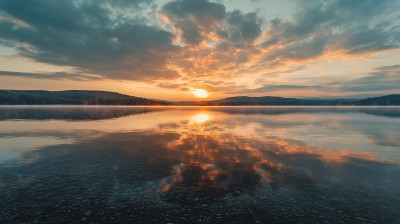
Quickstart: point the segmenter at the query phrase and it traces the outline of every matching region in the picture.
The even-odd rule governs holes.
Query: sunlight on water
[[[325,216],[340,223],[396,223],[400,214],[397,209],[400,205],[400,108],[366,108],[246,107],[236,108],[222,107],[206,108],[184,107],[134,107],[56,108],[2,108],[0,115],[0,195],[0,215],[2,223],[15,223],[33,220],[47,222],[49,217],[76,222],[81,221],[82,214],[90,210],[90,217],[83,215],[94,222],[135,221],[142,223],[152,223],[152,219],[168,222],[175,220],[184,223],[208,222],[235,223],[259,222],[288,223],[294,218],[303,223],[314,223],[323,222]]]
[[[211,119],[210,116],[210,115],[204,113],[201,113],[194,115],[191,120],[196,123],[203,123],[209,121]]]

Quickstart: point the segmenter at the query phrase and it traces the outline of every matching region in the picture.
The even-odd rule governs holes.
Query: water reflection
[[[385,117],[394,118],[400,118],[400,112],[399,107],[395,106],[377,107],[372,106],[366,107],[320,107],[306,106],[308,107],[296,106],[287,107],[283,106],[267,106],[231,107],[227,106],[215,107],[169,107],[157,106],[151,107],[131,106],[7,106],[1,105],[0,120],[20,119],[35,120],[47,120],[51,119],[74,120],[98,120],[116,118],[133,115],[163,111],[191,111],[195,110],[206,111],[215,111],[230,114],[243,114],[252,115],[257,114],[270,115],[293,114],[303,114],[340,113],[358,113]]]
[[[211,119],[209,114],[203,113],[199,113],[195,115],[194,115],[191,120],[196,123],[203,123],[209,121]]]
[[[74,121],[83,120],[98,120],[116,118],[132,115],[142,114],[151,112],[162,111],[166,109],[165,107],[139,107],[117,106],[47,106],[0,106],[1,113],[0,114],[0,120],[14,120],[18,119],[37,120],[43,120],[58,119]]]
[[[4,119],[0,124],[0,155],[18,148],[19,155],[0,162],[0,223],[50,223],[55,222],[134,223],[294,223],[399,223],[400,177],[398,142],[400,130],[400,121],[392,116],[381,117],[359,112],[358,108],[352,111],[340,111],[312,108],[313,112],[287,108],[253,108],[241,113],[234,107],[231,112],[226,108],[176,108],[170,109],[138,108],[141,112],[118,117],[123,112],[117,111],[118,116],[108,120],[114,112],[101,107],[100,120],[90,119],[64,121],[71,118],[68,112],[61,112],[61,117],[53,110],[40,109],[47,116],[37,115],[32,120]],[[42,144],[18,144],[13,139],[23,142],[32,137],[42,139]],[[277,109],[280,113],[258,113]],[[136,111],[132,108],[119,108],[123,111]],[[75,114],[80,108],[74,108]]]

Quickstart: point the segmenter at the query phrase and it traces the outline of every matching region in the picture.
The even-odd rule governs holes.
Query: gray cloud
[[[173,1],[163,6],[162,10],[172,21],[176,27],[182,30],[182,36],[188,44],[199,44],[202,40],[206,38],[205,36],[215,28],[221,21],[225,19],[226,15],[226,10],[224,5],[217,3],[208,2],[207,0],[198,0],[194,1],[190,0],[176,0],[178,1]]]
[[[275,91],[296,90],[302,91],[303,90],[312,90],[324,92],[375,92],[391,90],[396,90],[400,91],[400,65],[395,65],[389,66],[378,67],[363,77],[348,81],[344,82],[335,82],[309,86],[303,85],[267,85],[259,88],[253,89],[249,89],[241,90],[234,93],[246,94],[263,93],[267,94]]]
[[[272,53],[267,55],[266,59],[272,60],[289,59],[293,59],[298,60],[312,58],[317,56],[324,52],[327,41],[327,37],[325,36],[318,36],[320,37],[316,37],[302,41],[300,41],[293,43],[287,45],[287,46]]]
[[[341,0],[334,0],[330,1],[320,0],[316,1],[302,0],[298,2],[298,8],[293,15],[292,21],[284,21],[278,18],[271,20],[265,32],[270,36],[263,40],[262,47],[266,49],[272,49],[262,59],[260,64],[272,66],[279,66],[284,65],[288,59],[300,61],[306,59],[316,58],[332,51],[338,51],[348,54],[360,54],[390,49],[400,48],[400,27],[395,25],[394,21],[397,10],[391,6],[397,1],[393,0],[384,0],[380,1],[368,0],[357,0],[353,1]],[[275,49],[277,45],[282,47]]]
[[[0,70],[0,76],[16,77],[23,78],[45,79],[54,80],[66,80],[81,81],[94,80],[98,80],[102,79],[101,77],[94,75],[89,75],[85,73],[80,71],[70,72],[38,72],[34,73],[30,72],[24,72],[4,71]]]
[[[353,92],[372,91],[395,90],[400,90],[400,65],[396,65],[390,66],[379,67],[369,74],[367,76],[357,79],[344,83],[341,87],[341,91]]]
[[[380,71],[388,72],[391,73],[395,73],[399,71],[400,71],[400,65],[393,65],[391,66],[383,66],[375,68],[375,70]]]
[[[172,22],[175,27],[182,31],[182,36],[185,41],[190,44],[198,44],[203,41],[208,39],[208,34],[216,34],[225,41],[236,43],[243,41],[253,41],[259,37],[262,33],[261,26],[262,20],[258,17],[256,13],[244,13],[239,10],[235,10],[231,12],[227,12],[225,6],[222,4],[210,2],[206,0],[199,0],[195,1],[191,0],[175,0],[163,6],[162,11]]]
[[[182,84],[177,83],[161,82],[162,83],[159,83],[156,85],[162,88],[171,89],[176,89],[182,86],[180,85]]]
[[[317,33],[324,30],[327,31],[331,31],[339,27],[345,32],[350,30],[355,26],[372,22],[377,16],[382,16],[382,13],[391,9],[390,6],[397,0],[383,0],[379,1],[371,0],[355,0],[351,1],[345,0],[318,0],[314,1],[306,0],[300,0],[296,11],[293,17],[293,22],[288,23],[285,32],[285,36],[294,36],[299,37]],[[340,32],[339,30],[335,30],[335,32]]]
[[[227,17],[227,21],[228,25],[225,29],[220,31],[220,36],[228,39],[233,42],[246,41],[253,41],[259,37],[262,33],[261,26],[261,21],[258,17],[256,13],[251,13],[243,14],[240,10],[236,10],[228,13]]]
[[[14,45],[21,55],[43,62],[59,65],[66,65],[88,70],[90,72],[117,79],[125,79],[148,80],[166,78],[175,78],[179,76],[176,72],[167,68],[168,61],[171,56],[179,47],[172,45],[173,34],[155,27],[146,25],[134,18],[124,18],[125,13],[117,13],[126,6],[138,7],[146,1],[89,1],[77,2],[66,0],[55,1],[43,0],[24,1],[20,0],[1,0],[0,7],[10,18],[21,20],[30,27],[19,26],[9,21],[0,21],[0,38],[7,40],[9,45]]]
[[[264,86],[259,88],[248,90],[243,90],[236,92],[239,93],[262,93],[275,91],[290,90],[301,90],[318,89],[322,87],[316,86],[310,86],[292,85],[267,85],[269,86]]]
[[[337,45],[334,47],[341,49],[345,49],[346,52],[350,54],[357,54],[367,52],[398,48],[400,45],[400,33],[398,28],[388,28],[383,25],[381,26],[379,25],[371,29],[365,26],[361,26],[353,27],[351,32],[347,32],[337,36]]]

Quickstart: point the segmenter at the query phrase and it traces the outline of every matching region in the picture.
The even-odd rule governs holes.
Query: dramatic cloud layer
[[[131,80],[149,83],[162,88],[186,90],[200,87],[213,91],[234,91],[240,88],[246,88],[270,84],[269,78],[292,73],[306,68],[308,64],[323,58],[367,57],[376,52],[398,49],[400,45],[400,19],[396,6],[400,5],[397,0],[319,0],[313,1],[307,0],[293,1],[292,4],[297,4],[291,18],[274,17],[263,15],[256,11],[252,12],[228,8],[229,1],[188,0],[158,1],[134,0],[102,1],[62,0],[57,1],[47,0],[0,0],[0,44],[13,48],[21,56],[45,63],[76,68],[74,75],[57,73],[37,73],[36,78],[90,80],[97,77],[119,80]],[[253,92],[266,92],[287,89],[338,89],[351,92],[399,89],[392,84],[399,80],[398,66],[378,68],[362,78],[349,82],[317,86],[278,84],[252,89]],[[15,71],[2,71],[0,75],[35,77],[34,71],[23,75]],[[262,1],[257,2],[265,7],[274,7]],[[252,0],[247,2],[241,4],[251,4]]]

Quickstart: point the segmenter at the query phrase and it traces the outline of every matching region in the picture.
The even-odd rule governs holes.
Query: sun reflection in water
[[[198,123],[204,123],[210,120],[211,119],[210,115],[209,115],[205,113],[199,113],[195,115],[194,115],[191,120],[193,121],[191,122]]]

